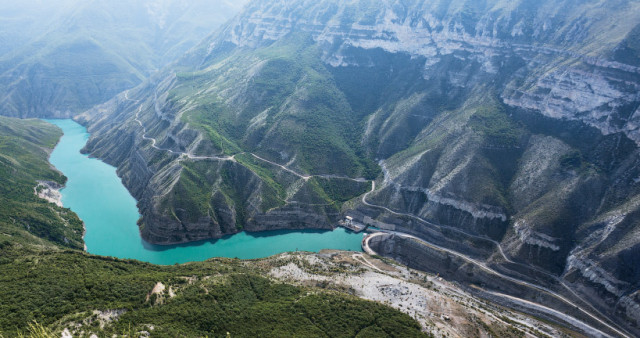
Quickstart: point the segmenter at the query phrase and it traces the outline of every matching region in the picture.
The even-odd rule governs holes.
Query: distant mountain
[[[18,117],[69,117],[111,98],[115,95],[142,82],[149,75],[174,60],[239,11],[245,1],[182,1],[170,0],[98,1],[68,0],[52,2],[31,0],[18,2],[2,0],[0,4],[0,15],[3,23],[0,32],[0,114]]]
[[[78,117],[93,132],[86,151],[118,166],[120,174],[141,205],[143,237],[155,243],[185,242],[239,232],[281,228],[331,228],[344,213],[377,226],[418,236],[423,244],[393,235],[375,244],[376,250],[413,266],[489,290],[486,297],[505,292],[559,309],[611,332],[613,326],[639,334],[640,316],[640,216],[640,57],[640,4],[636,1],[500,1],[430,0],[288,1],[266,0],[251,2],[242,13],[168,69],[145,84]],[[586,311],[606,319],[596,322]],[[367,193],[375,177],[375,192]]]

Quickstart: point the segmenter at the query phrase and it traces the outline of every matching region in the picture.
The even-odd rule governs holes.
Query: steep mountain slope
[[[3,24],[0,28],[0,57],[8,53],[29,43],[30,40],[46,31],[48,26],[55,25],[55,18],[59,17],[63,11],[68,10],[68,5],[72,0],[68,1],[62,0],[55,3],[44,1],[25,1],[19,2],[8,0],[1,0],[0,5],[1,9],[0,14]]]
[[[0,49],[0,114],[18,117],[69,117],[107,100],[124,90],[135,86],[150,74],[174,60],[231,17],[242,7],[244,1],[101,1],[88,1],[69,0],[53,3],[34,1],[15,2],[9,1],[0,2],[1,14],[7,18],[0,30],[0,41],[5,42]]]
[[[0,117],[0,248],[11,243],[30,243],[48,247],[54,244],[82,250],[84,244],[82,238],[84,231],[82,221],[71,211],[48,201],[37,196],[53,198],[48,192],[65,184],[66,178],[48,164],[48,156],[62,134],[58,128],[44,122],[35,120],[22,120]]]
[[[333,226],[340,210],[379,227],[413,234],[432,244],[466,255],[512,277],[551,289],[629,331],[640,326],[638,210],[640,171],[638,167],[640,66],[637,50],[640,4],[635,1],[364,1],[270,1],[252,1],[239,16],[152,81],[78,117],[94,134],[85,150],[117,166],[126,184],[141,204],[143,237],[155,243],[196,240],[244,230]],[[468,260],[453,260],[450,253],[424,247],[418,249],[391,235],[377,249],[413,265],[492,290],[519,290],[513,285],[494,282]],[[377,175],[375,191],[357,197],[372,187],[368,181]],[[540,302],[534,292],[518,296]],[[426,265],[439,259],[446,263]]]

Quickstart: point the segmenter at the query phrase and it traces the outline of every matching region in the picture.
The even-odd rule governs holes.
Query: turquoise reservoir
[[[65,133],[51,155],[50,162],[68,178],[67,186],[61,191],[64,206],[73,210],[84,221],[86,229],[85,240],[87,252],[98,255],[138,260],[163,265],[205,260],[212,257],[224,257],[248,259],[266,257],[283,252],[300,250],[317,252],[323,249],[335,249],[360,251],[362,234],[356,234],[341,228],[331,231],[277,231],[258,233],[241,233],[217,240],[205,241],[182,245],[166,246],[153,245],[142,240],[136,223],[140,216],[135,200],[121,182],[114,167],[80,153],[80,149],[85,145],[89,137],[85,128],[72,120],[47,120],[61,128]]]

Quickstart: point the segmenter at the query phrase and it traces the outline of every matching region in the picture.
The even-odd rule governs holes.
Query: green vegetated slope
[[[54,6],[24,2],[3,5],[3,22],[7,23],[0,31],[0,41],[6,41],[8,47],[0,49],[0,114],[21,117],[69,117],[110,99],[117,94],[142,82],[146,77],[174,60],[231,17],[241,8],[244,2],[202,1],[183,2],[179,1],[113,1],[107,2],[64,0]]]
[[[65,327],[88,336],[90,332],[107,336],[123,334],[137,336],[139,332],[146,331],[157,337],[194,336],[290,336],[310,337],[327,336],[392,336],[401,337],[422,336],[419,325],[410,317],[386,306],[340,293],[300,287],[274,282],[260,275],[253,262],[246,263],[238,260],[216,259],[207,262],[165,267],[130,261],[124,261],[90,256],[77,251],[39,251],[27,246],[10,245],[0,249],[0,332],[11,336],[28,330],[28,324],[34,321],[59,335]],[[98,311],[106,313],[111,310],[119,315],[111,322],[101,324]],[[162,283],[166,289],[151,293],[157,283]]]
[[[354,112],[325,64],[321,60],[321,53],[309,34],[292,34],[281,41],[258,49],[224,52],[196,69],[187,61],[180,62],[168,88],[158,94],[167,98],[160,103],[163,113],[181,115],[177,123],[186,122],[190,128],[197,129],[203,137],[189,147],[193,156],[233,156],[233,161],[197,159],[183,159],[180,163],[182,169],[176,184],[170,185],[171,191],[163,193],[157,208],[143,211],[144,232],[149,230],[148,240],[159,242],[184,238],[184,233],[161,230],[155,223],[159,213],[163,223],[194,224],[199,229],[189,234],[189,238],[209,238],[244,230],[255,231],[282,228],[331,227],[345,202],[358,197],[370,189],[371,183],[366,181],[374,178],[381,172],[374,160],[366,154],[360,140],[363,134],[363,116]],[[151,120],[148,129],[162,132],[156,136],[158,144],[174,145],[181,137],[164,134],[164,122],[155,120],[157,115],[150,106],[141,112],[141,118]],[[274,217],[269,226],[260,216],[278,213],[298,213],[302,216],[277,223]],[[147,89],[133,92],[136,97],[153,97]],[[288,170],[276,164],[286,164]]]
[[[301,33],[290,35],[271,45],[253,50],[239,49],[230,54],[225,53],[208,62],[203,70],[178,73],[177,83],[171,91],[170,100],[174,102],[187,101],[191,110],[181,118],[208,132],[213,147],[222,153],[232,154],[242,151],[254,151],[275,162],[290,161],[289,166],[307,174],[337,174],[355,177],[373,178],[380,172],[375,163],[365,155],[359,141],[362,136],[362,115],[353,112],[345,96],[338,87],[326,64],[321,61],[321,51],[308,34]]]
[[[640,80],[636,66],[639,10],[638,1],[499,1],[436,0],[397,2],[389,0],[359,1],[258,1],[250,3],[240,15],[146,85],[132,91],[130,96],[145,102],[138,113],[148,132],[162,147],[199,156],[235,156],[226,160],[185,159],[160,168],[141,165],[139,157],[152,158],[157,151],[147,139],[133,152],[130,147],[108,148],[99,144],[114,144],[125,135],[140,141],[136,108],[115,99],[106,109],[89,112],[83,119],[95,133],[87,150],[102,158],[118,157],[122,174],[129,177],[152,176],[147,180],[164,188],[142,193],[143,236],[157,242],[190,241],[239,231],[327,226],[349,205],[361,213],[457,250],[500,262],[501,252],[480,237],[495,239],[508,259],[521,264],[503,268],[516,270],[531,264],[585,288],[581,295],[626,324],[637,323],[638,257],[640,245],[637,238],[640,183],[638,116]],[[385,208],[449,226],[478,237],[468,237],[471,246],[446,232],[435,237],[433,226],[385,212]],[[350,186],[336,176],[377,178],[376,191],[368,195],[368,205],[356,198],[372,186],[369,181]]]
[[[506,214],[516,213],[509,187],[529,136],[535,132],[514,119],[512,108],[501,101],[505,87],[518,85],[538,69],[528,70],[526,57],[499,46],[492,57],[483,58],[485,45],[476,50],[444,50],[442,55],[427,57],[412,49],[414,44],[392,45],[405,36],[387,38],[374,34],[387,17],[398,17],[393,23],[425,35],[443,34],[442,39],[457,39],[441,32],[448,19],[458,22],[468,35],[476,36],[479,23],[502,21],[492,37],[496,42],[532,44],[532,24],[520,16],[542,18],[544,13],[558,13],[549,2],[538,6],[523,2],[511,5],[498,1],[476,5],[466,2],[423,1],[394,7],[387,1],[365,1],[343,4],[332,1],[313,3],[298,1],[291,7],[252,2],[242,14],[162,73],[152,83],[132,91],[132,96],[148,101],[140,114],[160,145],[202,156],[234,156],[234,165],[183,160],[179,178],[154,176],[173,191],[153,192],[161,198],[142,210],[145,226],[158,229],[158,223],[176,223],[169,232],[146,237],[157,242],[207,238],[237,231],[256,221],[258,215],[281,210],[295,204],[332,222],[346,200],[354,200],[369,189],[371,183],[342,184],[348,181],[330,178],[303,180],[269,161],[283,165],[300,174],[377,178],[382,171],[376,162],[384,158],[392,174],[413,167],[405,162],[409,155],[429,150],[429,165],[412,168],[420,177],[405,174],[403,185],[412,190],[413,196],[401,196],[391,189],[377,198],[381,205],[395,204],[398,210],[411,212],[450,225],[464,217],[449,205],[422,208],[427,200],[419,191],[430,189],[449,201],[466,203],[466,210],[488,207],[496,217],[487,221],[466,219],[483,235],[486,229],[496,239],[507,231]],[[122,136],[120,127],[107,127],[102,110],[94,110],[84,122],[100,120],[103,126],[92,129],[99,133],[109,129],[108,136],[96,134],[94,140]],[[552,44],[573,40],[548,29],[534,38]],[[409,19],[410,15],[433,15],[438,21],[432,31]],[[192,143],[185,135],[182,122],[199,131],[204,138]],[[184,236],[184,222],[198,228],[196,237]],[[583,33],[606,39],[611,37],[589,26]],[[295,12],[304,7],[307,13],[319,13],[317,26],[307,24],[317,19]],[[524,21],[518,24],[496,19],[513,14]],[[565,29],[569,24],[555,17],[550,23]],[[550,57],[540,62],[561,63],[565,57]],[[331,31],[333,44],[321,33],[323,26]],[[127,101],[112,111],[131,110]],[[296,226],[318,226],[318,222],[297,222]],[[110,156],[90,145],[89,151]],[[132,167],[131,163],[112,163],[121,167]],[[447,134],[438,127],[451,124]],[[258,23],[249,27],[241,23],[250,21]],[[326,185],[340,186],[340,192]],[[357,47],[361,39],[365,47]]]
[[[524,127],[511,120],[491,87],[482,87],[474,91],[449,85],[446,76],[465,62],[452,58],[443,61],[446,70],[434,74],[432,81],[425,81],[421,72],[423,60],[403,54],[395,55],[379,50],[367,51],[356,49],[343,51],[357,62],[366,59],[367,66],[332,67],[322,60],[322,50],[309,33],[293,32],[273,42],[254,49],[238,48],[210,53],[210,57],[193,62],[190,58],[208,52],[197,50],[186,56],[176,67],[176,77],[168,93],[167,106],[172,111],[182,111],[181,120],[200,131],[206,138],[195,151],[196,155],[219,154],[224,156],[235,155],[235,160],[261,178],[260,211],[265,212],[283,206],[292,201],[314,205],[329,205],[337,212],[344,202],[354,199],[370,190],[370,183],[343,179],[335,176],[377,178],[381,171],[374,159],[421,151],[438,143],[440,150],[458,140],[443,130],[434,130],[443,137],[415,140],[428,124],[437,129],[436,119],[455,118],[454,126],[459,129],[468,124],[468,142],[485,142],[479,147],[489,149],[474,175],[476,185],[459,192],[471,201],[508,208],[509,204],[505,186],[519,156]],[[211,184],[200,184],[198,189],[182,189],[197,177],[200,182],[228,182],[228,177],[206,164],[185,164],[178,184],[174,188],[174,195],[166,195],[164,206],[173,215],[177,209],[185,209],[184,203],[174,203],[181,194],[189,205],[202,205],[200,209],[190,213],[193,221],[215,209],[216,200],[210,199]],[[238,200],[221,189],[235,209],[236,215],[251,215],[252,211],[246,211],[247,198]],[[251,152],[274,163],[285,164],[288,168],[305,175],[320,175],[304,182],[273,164],[254,157]],[[468,106],[467,114],[459,116],[454,112],[462,106]],[[505,153],[511,162],[505,164]]]
[[[62,185],[67,179],[48,164],[48,155],[57,142],[62,133],[59,128],[41,121],[33,120],[22,120],[0,117],[0,246],[18,243],[42,242],[44,246],[52,246],[51,242],[64,246],[79,249],[83,248],[82,238],[84,231],[82,223],[75,214],[68,209],[61,208],[36,196],[35,191],[39,181],[50,181]],[[37,238],[47,239],[47,241],[41,241]]]
[[[61,135],[60,130],[52,125],[36,120],[22,120],[0,117],[0,262],[0,335],[13,336],[22,333],[46,333],[57,336],[66,328],[74,329],[74,334],[123,335],[136,336],[145,331],[159,337],[192,336],[346,336],[388,336],[409,337],[422,335],[419,325],[408,316],[388,307],[341,293],[277,283],[261,276],[260,261],[217,259],[206,262],[172,266],[156,266],[145,263],[92,256],[82,252],[82,224],[74,213],[37,198],[33,193],[37,180],[49,180],[63,185],[66,178],[49,166],[47,156]],[[162,283],[166,289],[151,292],[158,283]],[[109,322],[104,319],[109,313],[116,314]]]

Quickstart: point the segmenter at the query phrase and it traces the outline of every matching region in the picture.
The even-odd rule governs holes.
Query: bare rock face
[[[63,207],[62,200],[62,196],[59,190],[63,187],[59,184],[51,181],[38,181],[38,185],[34,188],[34,192],[38,197],[43,199],[60,207]]]
[[[251,2],[237,18],[146,84],[78,117],[93,132],[86,151],[118,166],[121,177],[140,202],[142,236],[156,243],[176,243],[216,237],[244,230],[330,228],[343,211],[375,225],[415,235],[431,243],[478,259],[503,273],[564,291],[564,284],[632,333],[640,323],[638,208],[635,202],[640,195],[639,118],[640,96],[640,54],[636,53],[640,5],[632,1],[600,2],[596,7],[571,1],[472,2],[459,0],[391,1],[287,1],[269,0]],[[465,282],[472,283],[479,269],[455,270],[466,263],[397,239],[382,251],[423,269],[427,262]],[[375,192],[330,180],[346,176],[355,185],[360,177],[376,178]],[[504,289],[517,293],[517,287],[505,282]],[[486,275],[477,281],[491,283]]]
[[[625,79],[629,76],[636,79],[640,73],[640,69],[631,69],[627,71],[620,69],[618,65],[605,66],[580,64],[574,67],[563,67],[539,78],[526,89],[516,89],[508,88],[503,95],[504,101],[511,106],[536,110],[544,115],[555,119],[578,120],[597,129],[604,135],[623,133],[637,143],[640,142],[640,134],[638,130],[639,117],[636,104],[640,99],[639,93],[640,87],[636,82],[629,82]]]

